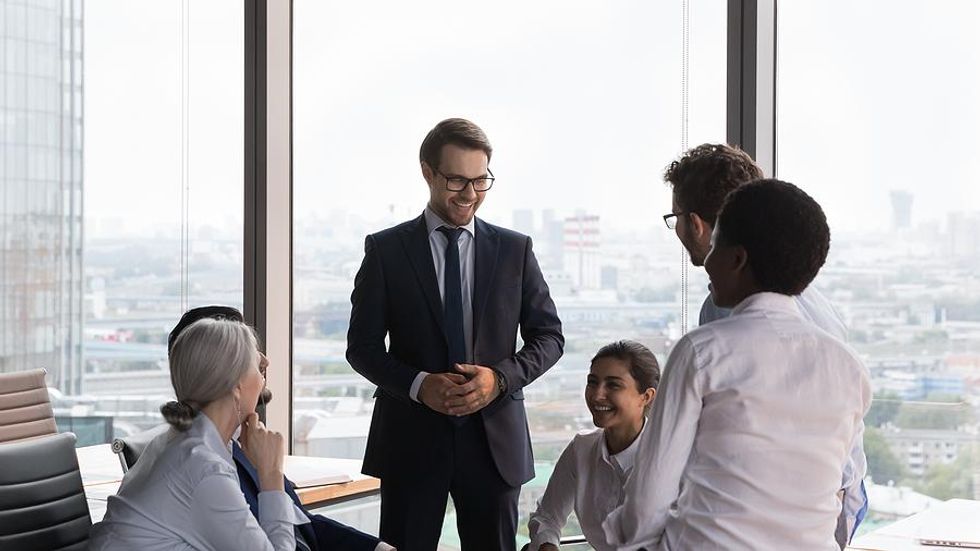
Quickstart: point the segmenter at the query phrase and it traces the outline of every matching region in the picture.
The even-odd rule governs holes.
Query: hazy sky
[[[496,149],[491,166],[499,180],[481,210],[487,218],[508,224],[513,208],[587,210],[626,228],[654,225],[671,207],[660,173],[681,150],[681,2],[552,0],[535,2],[336,2],[295,0],[294,151],[295,210],[298,217],[347,209],[374,219],[394,207],[407,215],[420,211],[428,195],[418,172],[418,144],[431,125],[447,116],[465,116],[484,127]],[[805,188],[824,204],[834,229],[863,230],[887,227],[890,219],[889,189],[905,189],[914,192],[913,221],[942,217],[948,210],[980,210],[980,33],[980,3],[968,1],[860,2],[806,0],[780,3],[779,82],[779,175]],[[180,157],[180,2],[92,0],[85,3],[86,210],[89,220],[122,217],[131,228],[179,223]],[[242,2],[210,0],[190,3],[190,191],[192,225],[207,220],[226,225],[241,224],[242,136]],[[689,116],[690,144],[725,140],[725,1],[692,1]]]

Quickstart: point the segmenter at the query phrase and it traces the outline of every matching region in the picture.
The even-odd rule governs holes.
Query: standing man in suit
[[[724,200],[731,192],[752,181],[763,178],[763,171],[745,151],[725,144],[703,144],[684,153],[682,157],[668,165],[663,178],[672,188],[672,212],[664,216],[668,228],[672,228],[687,251],[694,266],[702,266],[711,247],[711,235]],[[866,463],[862,432],[856,438],[842,477],[842,505],[836,537],[842,550],[850,540],[868,510],[868,500],[863,481],[866,471]],[[847,327],[829,300],[814,285],[809,285],[793,298],[805,318],[842,342],[847,342]],[[732,309],[716,306],[709,292],[702,305],[699,316],[699,325],[730,317]]]
[[[297,513],[294,528],[296,537],[297,551],[394,551],[394,548],[374,537],[320,515],[312,515],[303,507],[291,481],[285,479],[285,490],[293,502]],[[233,441],[233,456],[243,494],[255,518],[259,521],[258,498],[260,489],[258,473],[243,451],[235,437]],[[215,305],[193,308],[184,314],[168,336],[168,355],[178,336],[182,331],[195,322],[205,318],[224,319],[240,322],[244,321],[242,314],[235,308]],[[272,394],[267,387],[263,389],[259,399],[262,404],[268,403],[272,398]],[[259,367],[264,377],[269,362],[262,354]]]
[[[463,549],[514,550],[520,485],[533,477],[532,455],[522,389],[557,362],[564,346],[560,321],[534,254],[530,238],[474,217],[495,180],[488,166],[493,150],[484,132],[470,121],[456,118],[441,121],[426,135],[420,150],[421,172],[431,195],[422,216],[366,237],[364,259],[355,280],[346,357],[355,370],[378,387],[362,472],[381,478],[381,538],[401,549],[428,551],[437,547],[449,495],[453,497]],[[517,351],[518,329],[524,345]]]

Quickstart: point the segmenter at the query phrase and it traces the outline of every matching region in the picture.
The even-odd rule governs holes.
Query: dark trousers
[[[512,551],[516,550],[517,507],[520,487],[511,487],[501,478],[491,458],[481,415],[475,414],[460,426],[445,422],[445,450],[406,450],[406,468],[384,476],[381,485],[381,515],[380,538],[401,551],[436,551],[447,506],[448,496],[452,496],[457,515],[457,525],[463,551]]]

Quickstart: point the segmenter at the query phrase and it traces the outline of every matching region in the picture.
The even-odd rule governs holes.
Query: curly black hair
[[[824,212],[814,199],[793,184],[774,179],[761,179],[742,185],[727,196],[718,215],[717,232],[722,245],[741,245],[747,252],[749,265],[761,290],[797,296],[809,285],[825,262],[830,248],[830,232]]]
[[[712,144],[706,143],[689,150],[679,159],[672,162],[665,170],[664,180],[671,185],[679,207],[685,211],[697,213],[703,220],[713,225],[726,195],[738,187],[750,181],[763,178],[762,170],[747,153],[735,147],[724,144]]]

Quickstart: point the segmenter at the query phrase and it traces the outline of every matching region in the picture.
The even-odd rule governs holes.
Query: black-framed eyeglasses
[[[446,181],[446,187],[448,191],[459,192],[464,190],[468,185],[472,183],[475,192],[484,192],[489,190],[493,185],[495,178],[489,168],[486,172],[490,175],[471,179],[457,176],[449,177],[437,169],[434,171],[442,176]]]
[[[688,212],[673,212],[668,214],[662,215],[667,228],[672,230],[676,228],[677,223],[677,219],[681,216],[688,214]]]

